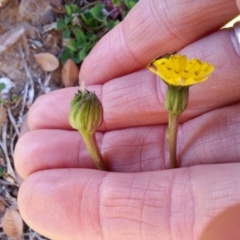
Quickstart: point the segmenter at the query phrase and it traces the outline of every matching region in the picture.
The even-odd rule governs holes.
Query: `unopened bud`
[[[102,124],[103,116],[103,109],[102,105],[100,101],[94,92],[91,92],[85,89],[86,90],[81,91],[79,90],[77,94],[76,93],[71,103],[71,108],[69,116],[69,122],[71,126],[81,132],[91,132],[91,133],[95,132],[98,127]]]

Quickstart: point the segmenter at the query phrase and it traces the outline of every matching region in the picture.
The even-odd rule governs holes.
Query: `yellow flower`
[[[182,55],[172,55],[168,58],[162,58],[155,61],[147,67],[148,69],[159,76],[168,84],[175,86],[181,86],[185,87],[189,86],[205,81],[209,76],[215,69],[214,66],[206,62],[201,62],[200,60],[196,59],[187,60],[186,56]]]

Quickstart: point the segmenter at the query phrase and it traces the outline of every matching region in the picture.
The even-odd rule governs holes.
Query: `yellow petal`
[[[172,55],[168,58],[162,58],[155,61],[149,66],[149,70],[153,72],[159,76],[167,83],[171,85],[178,86],[188,86],[193,85],[206,80],[210,76],[208,75],[215,70],[214,66],[206,62],[201,62],[200,60],[196,59],[187,60],[186,56],[177,54],[176,55]]]

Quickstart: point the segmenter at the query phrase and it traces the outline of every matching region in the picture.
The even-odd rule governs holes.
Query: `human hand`
[[[191,44],[181,51],[189,57],[196,57],[214,64],[217,70],[208,81],[191,89],[189,107],[181,119],[181,126],[178,137],[178,152],[181,168],[172,170],[164,170],[168,164],[166,133],[167,114],[163,107],[164,84],[146,69],[108,81],[108,77],[99,80],[105,85],[97,85],[97,76],[91,78],[93,85],[87,89],[96,91],[104,104],[104,122],[98,135],[103,155],[111,172],[96,171],[78,132],[72,131],[68,123],[69,104],[77,88],[65,89],[48,94],[39,98],[29,112],[28,120],[30,131],[21,137],[16,147],[15,156],[16,167],[21,176],[26,179],[19,191],[19,205],[22,216],[31,227],[51,239],[110,239],[137,239],[225,239],[236,239],[240,234],[235,224],[239,222],[240,201],[239,158],[238,146],[240,141],[239,114],[239,96],[240,80],[239,57],[240,47],[231,29],[214,33]],[[228,10],[221,5],[221,17]],[[222,4],[218,0],[217,7]]]

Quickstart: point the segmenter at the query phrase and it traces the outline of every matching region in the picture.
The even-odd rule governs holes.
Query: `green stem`
[[[169,112],[169,118],[168,135],[169,146],[170,164],[170,168],[176,168],[178,167],[177,160],[177,154],[176,156],[177,148],[177,137],[178,123],[179,115],[171,114],[173,113]]]
[[[168,85],[168,89],[165,101],[165,106],[169,113],[169,117],[168,138],[169,144],[170,164],[170,168],[176,168],[178,167],[176,154],[177,146],[177,140],[178,120],[180,115],[186,108],[188,103],[189,91],[189,87],[185,87]]]
[[[96,140],[95,133],[88,133],[90,132],[82,133],[80,132],[82,136],[87,148],[92,159],[96,166],[99,170],[107,171],[107,167],[102,156]]]

